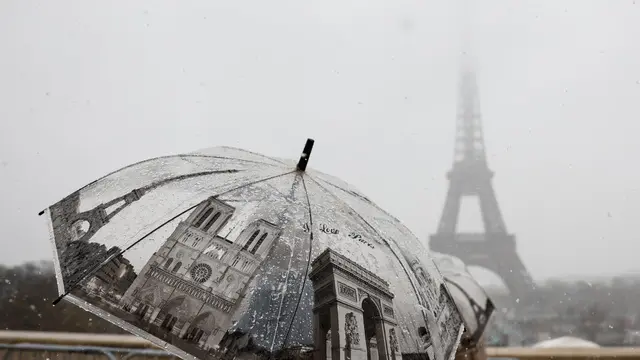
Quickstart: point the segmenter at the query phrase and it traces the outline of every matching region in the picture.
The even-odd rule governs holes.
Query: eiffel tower
[[[508,233],[498,205],[492,183],[493,172],[489,169],[486,157],[482,126],[476,77],[472,67],[467,64],[462,69],[459,86],[459,103],[457,116],[455,157],[452,170],[447,174],[449,186],[442,215],[436,233],[430,236],[430,248],[435,251],[452,255],[461,259],[469,266],[478,266],[492,271],[501,277],[508,288],[513,299],[524,299],[533,287],[532,279],[517,253],[515,236]],[[478,197],[484,228],[484,233],[462,233],[457,231],[457,226],[461,202],[464,196]]]

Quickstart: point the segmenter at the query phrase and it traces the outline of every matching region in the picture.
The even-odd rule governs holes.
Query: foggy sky
[[[0,262],[10,264],[52,256],[44,220],[36,213],[89,182],[126,164],[148,158],[221,145],[235,146],[274,156],[297,158],[307,137],[317,140],[309,166],[347,180],[400,219],[424,241],[437,227],[447,187],[445,176],[452,163],[460,30],[460,4],[444,1],[387,0],[229,1],[179,1],[3,0],[0,9]],[[488,0],[476,3],[470,11],[473,52],[476,59],[486,141],[498,199],[509,231],[516,233],[520,255],[536,279],[562,275],[600,275],[640,270],[637,260],[640,247],[637,222],[640,217],[640,143],[640,1],[570,0],[558,1]],[[477,212],[464,210],[463,229],[480,223]]]

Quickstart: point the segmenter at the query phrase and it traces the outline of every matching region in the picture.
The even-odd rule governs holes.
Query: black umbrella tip
[[[44,214],[45,210],[43,210],[39,212],[38,215],[41,216]]]
[[[61,295],[56,299],[52,302],[52,306],[53,304],[54,306],[58,304],[66,295],[67,294],[62,294],[64,295]]]
[[[304,148],[297,165],[297,170],[301,171],[305,171],[313,148],[314,143],[314,139],[307,139]]]

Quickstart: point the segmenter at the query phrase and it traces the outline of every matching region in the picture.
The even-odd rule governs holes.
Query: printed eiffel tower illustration
[[[471,66],[467,64],[462,67],[459,89],[460,95],[457,118],[455,158],[452,170],[448,173],[449,187],[437,232],[430,237],[430,248],[435,251],[457,256],[469,266],[478,266],[492,271],[501,277],[508,288],[513,299],[522,299],[533,287],[532,279],[517,253],[515,236],[508,233],[500,211],[492,183],[493,172],[488,167],[484,143],[477,85],[475,73]],[[467,196],[477,197],[479,203],[484,229],[484,233],[459,233],[457,229],[462,198]]]

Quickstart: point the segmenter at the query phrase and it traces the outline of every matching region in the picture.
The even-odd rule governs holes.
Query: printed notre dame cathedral
[[[275,240],[280,236],[281,230],[275,225],[264,220],[258,220],[249,225],[233,242],[221,236],[219,232],[232,217],[235,209],[231,206],[214,198],[210,198],[195,209],[186,221],[181,222],[165,242],[151,258],[122,298],[120,306],[134,315],[143,328],[158,337],[186,346],[207,350],[217,345],[230,325],[231,316],[244,292],[248,281],[264,259]]]

